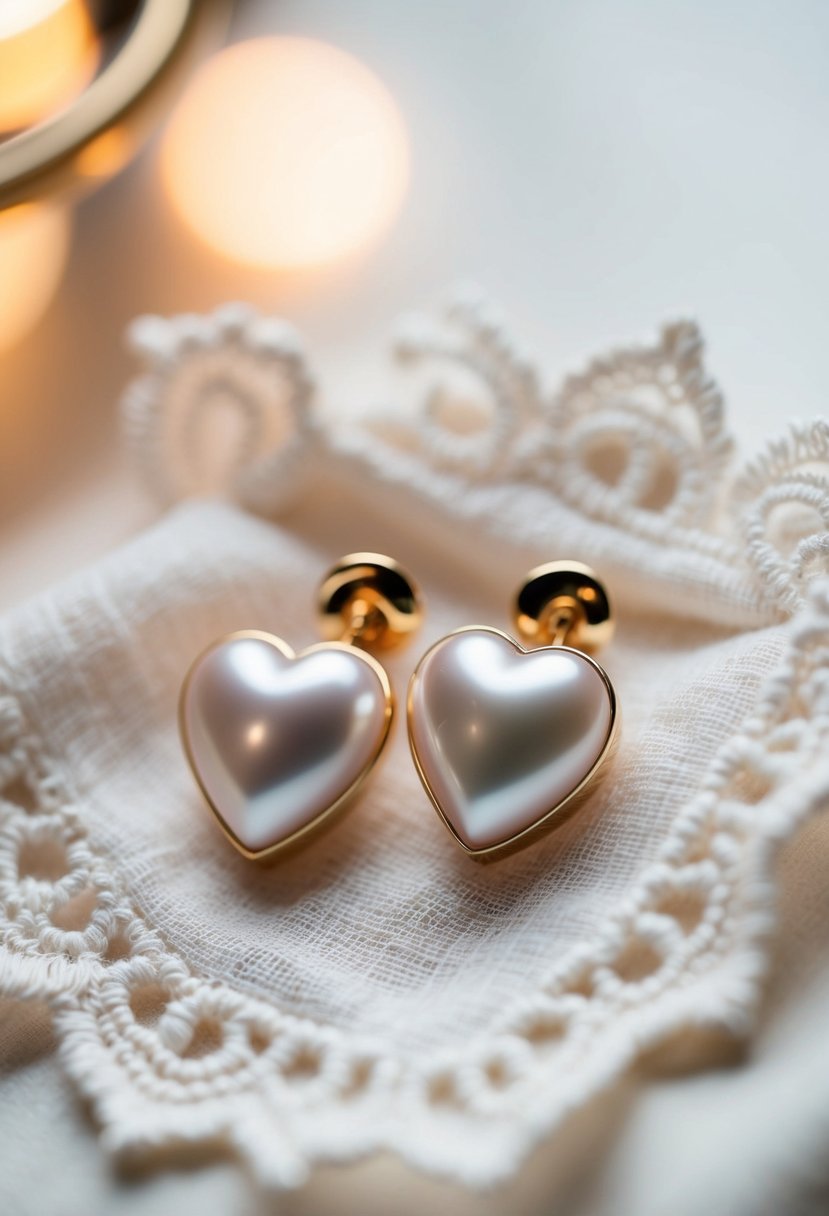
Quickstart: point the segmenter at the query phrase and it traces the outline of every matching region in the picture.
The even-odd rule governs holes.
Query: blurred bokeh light
[[[258,267],[295,269],[330,263],[372,245],[387,231],[402,204],[409,178],[409,153],[406,129],[396,103],[381,81],[354,57],[330,45],[306,38],[274,37],[240,43],[225,49],[202,67],[173,115],[162,146],[162,172],[170,199],[188,226],[208,245],[231,260]]]
[[[0,351],[12,346],[32,329],[48,306],[60,282],[69,247],[70,219],[65,208],[50,202],[32,202],[0,211],[0,345]]]
[[[27,127],[48,117],[66,105],[83,90],[95,74],[99,55],[99,45],[93,25],[83,0],[3,0],[0,4],[0,132],[10,132]]]

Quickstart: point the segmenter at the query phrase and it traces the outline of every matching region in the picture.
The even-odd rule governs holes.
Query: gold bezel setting
[[[279,636],[260,630],[238,630],[225,635],[204,648],[189,666],[181,687],[178,704],[178,727],[184,753],[193,776],[206,804],[224,835],[243,857],[255,861],[270,861],[300,846],[325,827],[331,825],[350,802],[379,761],[390,731],[395,709],[394,696],[386,670],[373,656],[351,645],[335,641],[316,643],[297,652]],[[220,809],[214,802],[204,783],[193,753],[185,718],[185,706],[193,674],[207,656],[228,643],[243,639],[260,640],[272,646],[291,662],[318,652],[342,651],[357,657],[369,666],[378,679],[385,701],[383,723],[372,754],[357,776],[335,800],[305,824],[283,839],[263,849],[251,850],[240,840],[227,823]]]
[[[562,825],[578,810],[589,795],[595,791],[597,782],[606,774],[607,764],[618,744],[620,721],[615,691],[606,671],[589,655],[574,647],[558,645],[527,648],[506,632],[490,626],[466,626],[455,630],[436,641],[422,656],[409,681],[407,696],[407,730],[410,748],[416,771],[433,806],[441,820],[463,852],[475,861],[489,862],[514,853]],[[574,789],[535,821],[497,844],[480,849],[471,848],[459,835],[437,798],[422,765],[413,736],[413,697],[423,667],[431,654],[452,638],[467,633],[486,633],[507,641],[519,654],[534,655],[545,651],[574,654],[592,667],[600,677],[608,695],[610,710],[610,722],[605,742],[595,762]]]

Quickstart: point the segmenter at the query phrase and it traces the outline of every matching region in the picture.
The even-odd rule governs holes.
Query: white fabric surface
[[[510,1175],[538,1140],[613,1087],[638,1055],[669,1042],[671,1058],[711,1059],[710,1031],[745,1037],[755,1018],[774,907],[771,861],[778,846],[825,798],[827,591],[808,589],[821,566],[824,540],[802,526],[825,501],[825,428],[810,428],[746,472],[724,511],[726,438],[716,391],[703,375],[695,333],[674,327],[657,346],[605,359],[547,402],[514,358],[503,333],[471,311],[461,317],[496,408],[471,449],[436,415],[459,404],[430,395],[428,426],[388,416],[360,433],[327,433],[294,396],[299,438],[291,449],[292,487],[278,486],[285,514],[279,526],[210,502],[180,508],[130,546],[5,620],[0,641],[5,670],[3,879],[8,921],[0,980],[9,996],[52,1004],[65,1063],[104,1127],[104,1143],[122,1158],[150,1157],[160,1148],[219,1141],[244,1156],[265,1185],[296,1182],[310,1161],[393,1147],[417,1165],[475,1183]],[[347,549],[385,547],[417,571],[429,594],[429,620],[418,648],[464,622],[503,625],[514,581],[530,561],[571,554],[599,565],[619,603],[619,635],[604,659],[625,714],[622,747],[613,778],[580,816],[548,841],[496,868],[480,869],[456,854],[415,779],[399,724],[388,759],[344,824],[304,853],[264,873],[233,855],[199,804],[179,751],[173,717],[179,681],[191,657],[221,631],[250,627],[272,629],[299,646],[313,639],[312,589],[328,562]],[[246,360],[267,359],[295,385],[308,382],[299,355],[252,320],[224,314],[194,341],[192,327],[143,329],[156,370],[130,394],[130,421],[141,452],[163,473],[177,470],[176,417],[196,418],[210,382],[226,383]],[[287,464],[268,427],[257,428],[264,449],[246,450],[236,488],[257,505]],[[586,440],[614,435],[629,471],[613,477],[613,457]],[[284,407],[284,397],[240,395],[246,416]],[[417,655],[408,652],[388,664],[399,696]],[[787,506],[781,533],[767,528],[771,507]],[[670,390],[653,408],[654,368]]]
[[[190,660],[213,639],[236,628],[266,628],[302,646],[314,640],[313,593],[318,576],[339,554],[300,543],[281,529],[219,507],[195,506],[179,510],[146,536],[7,625],[4,649],[22,705],[76,794],[93,849],[113,859],[122,882],[150,925],[197,971],[272,1000],[290,1012],[384,1041],[395,1055],[424,1057],[492,1024],[508,999],[533,991],[552,961],[595,931],[656,853],[676,809],[695,791],[718,749],[752,708],[760,680],[780,656],[781,639],[774,629],[731,636],[685,622],[625,620],[606,662],[624,710],[623,759],[586,813],[541,844],[493,869],[460,859],[428,803],[409,758],[402,717],[385,761],[345,823],[301,854],[272,869],[253,867],[230,850],[201,803],[182,755],[174,721],[179,684]],[[498,603],[432,586],[423,646],[467,620],[502,622]],[[416,654],[405,653],[389,661],[400,703]]]

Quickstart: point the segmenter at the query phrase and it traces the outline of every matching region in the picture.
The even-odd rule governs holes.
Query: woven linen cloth
[[[703,1065],[717,1036],[745,1037],[754,1025],[774,920],[774,857],[782,842],[829,797],[829,591],[825,582],[828,429],[823,423],[801,428],[733,479],[720,397],[703,370],[695,327],[669,326],[654,345],[613,353],[548,395],[485,308],[466,304],[438,331],[408,331],[403,352],[411,361],[436,353],[480,379],[489,397],[476,415],[464,390],[429,384],[419,414],[387,411],[358,425],[325,423],[312,407],[308,365],[285,329],[237,309],[210,318],[144,322],[135,333],[151,369],[127,394],[127,423],[140,460],[169,499],[191,491],[202,430],[216,424],[236,457],[223,482],[231,501],[203,499],[177,506],[123,549],[7,617],[0,626],[3,940],[0,991],[51,1005],[64,1066],[92,1105],[108,1150],[129,1158],[203,1142],[231,1146],[267,1186],[294,1185],[314,1160],[341,1160],[389,1147],[418,1167],[478,1185],[510,1176],[540,1139],[551,1134],[644,1054],[658,1048]],[[401,711],[386,756],[343,821],[300,853],[264,870],[234,854],[201,803],[178,744],[175,702],[190,660],[217,635],[243,628],[272,630],[298,649],[315,640],[314,588],[331,561],[355,549],[387,550],[417,573],[429,605],[422,636],[387,661],[399,708],[417,655],[448,630],[475,622],[510,629],[508,609],[517,581],[535,561],[571,556],[596,566],[618,605],[618,634],[601,659],[617,689],[624,723],[612,774],[578,815],[542,843],[495,866],[481,867],[460,854],[431,808],[409,757]]]

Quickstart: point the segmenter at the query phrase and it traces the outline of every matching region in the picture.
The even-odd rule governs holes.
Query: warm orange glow
[[[32,203],[17,206],[0,212],[0,344],[0,351],[12,346],[37,323],[53,297],[61,278],[69,243],[69,221],[66,211],[50,203]]]
[[[233,260],[262,267],[297,268],[327,263],[361,249],[379,238],[392,222],[403,200],[408,179],[408,139],[398,107],[382,83],[354,57],[328,45],[304,38],[262,38],[227,48],[201,68],[174,115],[163,142],[161,171],[176,210],[207,244]]]
[[[0,7],[0,131],[9,131],[27,127],[49,116],[67,104],[84,89],[94,75],[98,54],[95,32],[83,0],[4,0]]]
[[[124,167],[130,159],[135,149],[135,140],[124,127],[115,126],[104,132],[82,148],[75,159],[74,166],[77,173],[90,178],[108,178]]]

